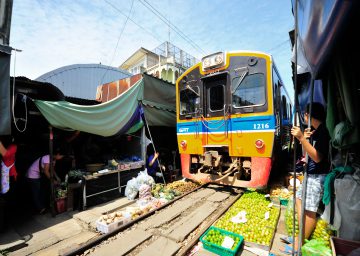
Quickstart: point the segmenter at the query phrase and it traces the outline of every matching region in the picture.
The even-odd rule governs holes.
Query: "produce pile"
[[[56,199],[64,198],[67,197],[67,184],[63,182],[64,183],[62,183],[55,188],[55,195]]]
[[[288,199],[292,198],[293,195],[293,191],[289,190],[281,185],[274,185],[270,190],[270,196],[273,197],[279,197],[283,199]]]
[[[285,224],[287,232],[289,236],[292,236],[293,230],[293,201],[294,200],[290,199],[287,207],[285,213]],[[299,232],[299,226],[298,221],[297,214],[295,214],[295,234],[297,235]]]
[[[241,197],[216,223],[215,226],[216,227],[235,233],[242,235],[245,241],[252,242],[264,245],[269,246],[277,225],[278,218],[280,213],[280,208],[274,207],[270,200],[265,197],[265,194],[254,191],[246,191]]]
[[[182,193],[186,193],[191,191],[195,189],[200,186],[200,184],[190,181],[185,181],[179,180],[181,181],[177,181],[167,184],[166,188],[174,190]]]
[[[113,213],[107,214],[105,214],[100,217],[99,222],[103,223],[104,224],[108,225],[112,223],[117,222],[125,218],[129,218],[130,216],[129,214],[124,212],[118,211]]]
[[[164,186],[163,184],[156,183],[158,184],[154,184],[152,188],[151,193],[155,198],[163,198],[167,200],[172,200],[177,196],[181,195],[181,192],[178,191],[170,188],[168,186]]]
[[[81,180],[84,174],[83,173],[81,170],[76,170],[77,169],[73,170],[70,170],[68,173],[68,182],[71,183],[76,183],[80,180]]]
[[[329,248],[330,248],[330,237],[334,235],[335,235],[333,230],[331,229],[330,229],[329,225],[325,220],[321,219],[320,218],[317,222],[315,229],[310,238],[311,240],[313,239],[320,240],[324,241]]]

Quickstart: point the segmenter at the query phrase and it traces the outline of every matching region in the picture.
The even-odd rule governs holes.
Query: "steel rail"
[[[213,217],[213,221],[210,222],[202,228],[199,232],[184,248],[180,249],[181,253],[179,254],[182,256],[187,255],[187,254],[196,244],[199,240],[202,234],[226,212],[242,195],[244,192],[244,190],[241,190],[238,195],[234,198],[219,212]]]
[[[101,235],[95,238],[90,240],[82,245],[64,253],[60,254],[62,256],[70,256],[77,255],[81,254],[87,250],[99,244],[103,241],[112,236],[113,236],[129,227],[138,222],[152,215],[156,212],[170,205],[180,199],[206,186],[208,184],[204,184],[188,192],[183,194],[180,196],[153,210],[133,220],[128,223],[121,226],[110,232],[105,234],[101,234]]]

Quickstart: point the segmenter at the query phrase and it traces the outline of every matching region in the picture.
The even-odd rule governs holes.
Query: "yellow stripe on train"
[[[182,147],[180,145],[180,154],[193,154],[202,155],[205,151],[214,146],[219,147],[229,147],[229,156],[247,157],[251,156],[260,157],[271,157],[273,148],[274,140],[274,131],[269,130],[267,131],[236,131],[227,133],[210,133],[204,134],[200,133],[188,134],[178,134],[178,141],[181,145],[181,142],[185,142],[186,145]],[[264,146],[261,148],[257,148],[255,142],[258,140],[262,140],[264,142]]]

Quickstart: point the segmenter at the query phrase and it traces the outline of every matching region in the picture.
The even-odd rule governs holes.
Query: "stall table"
[[[91,174],[87,174],[83,176],[83,201],[82,208],[86,210],[87,204],[87,199],[95,196],[116,190],[118,190],[119,194],[121,193],[121,189],[122,187],[126,187],[126,184],[127,180],[126,180],[124,185],[121,185],[121,173],[130,172],[134,173],[134,175],[137,175],[137,173],[143,170],[143,166],[139,167],[137,165],[137,168],[129,169],[121,169],[119,168],[115,170],[109,170],[105,172],[96,172]],[[99,182],[103,181],[107,178],[111,178],[109,177],[116,174],[117,178],[117,183],[112,185],[112,186],[102,190],[96,189],[99,191],[89,194],[89,187],[97,182]]]

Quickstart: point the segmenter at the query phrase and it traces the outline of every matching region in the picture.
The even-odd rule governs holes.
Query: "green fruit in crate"
[[[218,221],[214,226],[242,235],[246,241],[255,242],[260,244],[269,245],[275,230],[280,212],[278,208],[270,207],[269,209],[269,200],[264,197],[264,194],[256,192],[246,192]],[[247,222],[243,223],[234,223],[230,220],[240,212],[245,210]],[[265,220],[265,213],[268,212],[269,218]]]

